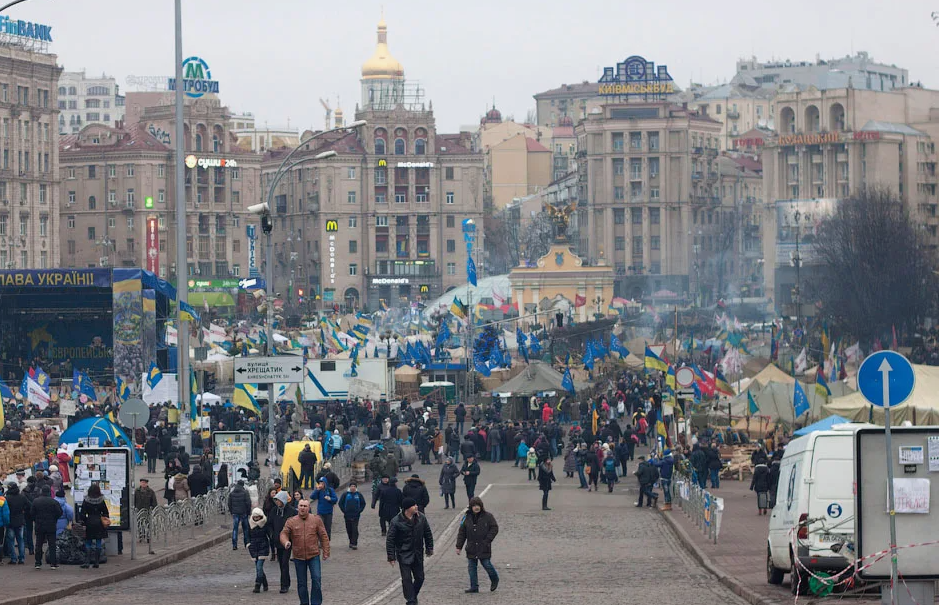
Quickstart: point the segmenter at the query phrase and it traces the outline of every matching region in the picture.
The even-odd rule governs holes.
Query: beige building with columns
[[[581,239],[586,247],[580,251],[589,265],[596,265],[602,260],[615,270],[615,295],[627,298],[639,298],[665,291],[691,299],[689,277],[692,271],[694,213],[720,207],[719,176],[715,163],[719,153],[720,123],[668,102],[636,102],[605,105],[591,113],[575,127],[577,143]]]

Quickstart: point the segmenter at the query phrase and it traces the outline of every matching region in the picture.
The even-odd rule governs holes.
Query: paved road
[[[573,605],[607,602],[676,605],[697,602],[743,605],[743,601],[721,586],[687,554],[655,511],[634,508],[633,480],[624,480],[614,493],[587,493],[576,488],[576,479],[566,479],[561,471],[549,504],[554,510],[542,513],[536,482],[527,482],[525,473],[504,462],[498,465],[484,464],[478,491],[487,490],[484,500],[499,522],[501,531],[494,545],[494,562],[502,577],[498,591],[490,595],[486,575],[480,568],[482,595],[465,595],[463,591],[468,585],[465,556],[456,556],[454,545],[458,515],[442,509],[442,502],[434,489],[428,514],[438,543],[435,556],[427,561],[427,581],[420,602],[433,604],[560,602]],[[253,564],[244,550],[232,551],[229,545],[212,548],[188,560],[121,583],[87,591],[55,602],[61,605],[126,605],[128,599],[145,594],[162,602],[191,602],[195,595],[201,605],[227,605],[258,600],[253,589]],[[341,519],[334,521],[334,557],[324,564],[324,590],[326,602],[353,605],[399,605],[405,603],[395,582],[398,573],[385,562],[382,539],[372,510],[363,520],[359,551],[348,550]],[[295,590],[287,595],[270,592],[264,602],[289,604],[298,602]],[[414,469],[435,484],[439,466],[419,467]],[[53,572],[27,570],[34,582],[48,579]],[[278,573],[268,562],[268,576],[275,591]],[[465,493],[457,492],[458,503],[465,504]]]

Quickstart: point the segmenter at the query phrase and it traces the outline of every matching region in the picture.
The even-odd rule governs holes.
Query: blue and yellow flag
[[[676,375],[674,366],[669,366],[666,375],[666,386],[670,388],[674,391],[677,388],[676,383]]]
[[[152,362],[147,375],[147,383],[150,389],[154,389],[156,385],[160,382],[163,376],[161,371],[155,362]]]
[[[465,319],[467,314],[467,307],[459,298],[455,297],[454,298],[450,306],[450,310],[452,314],[461,319]]]
[[[715,390],[723,394],[730,396],[735,396],[736,393],[731,384],[726,379],[720,369],[715,369]]]
[[[237,384],[235,387],[232,402],[236,407],[240,407],[255,413],[260,417],[261,411],[256,399],[256,393],[258,389],[257,384]]]
[[[818,395],[826,398],[831,396],[832,394],[831,390],[824,377],[824,373],[820,366],[816,374],[816,379],[815,390]]]
[[[372,327],[373,323],[372,319],[360,312],[356,315],[358,322],[358,324],[364,326],[368,327]]]
[[[191,365],[189,369],[190,387],[190,411],[191,429],[196,432],[200,427],[200,421],[198,407],[197,405],[198,385],[195,374]]]
[[[130,390],[128,386],[124,380],[117,376],[116,381],[116,390],[118,398],[123,402],[127,401],[130,395]]]
[[[15,395],[9,387],[0,378],[0,397],[6,399],[10,399],[15,398]],[[0,427],[4,426],[0,422]]]
[[[193,321],[197,322],[200,321],[200,317],[193,307],[186,302],[180,300],[178,302],[180,317],[181,321]]]
[[[646,345],[645,352],[645,356],[644,365],[646,369],[658,370],[666,373],[668,369],[668,365]]]

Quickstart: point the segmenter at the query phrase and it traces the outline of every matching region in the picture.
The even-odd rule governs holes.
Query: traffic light
[[[152,209],[154,206],[153,201],[153,197],[151,196],[146,196],[145,199],[145,208],[148,209]]]

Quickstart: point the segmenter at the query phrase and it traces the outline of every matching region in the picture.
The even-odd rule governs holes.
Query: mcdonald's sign
[[[378,167],[386,167],[387,165],[387,161],[384,159],[379,159],[378,163]]]
[[[421,294],[425,294],[429,293],[429,285],[425,284],[421,284],[419,287],[420,291]]]
[[[338,232],[338,221],[333,219],[326,220],[325,229],[327,233],[333,233]]]

